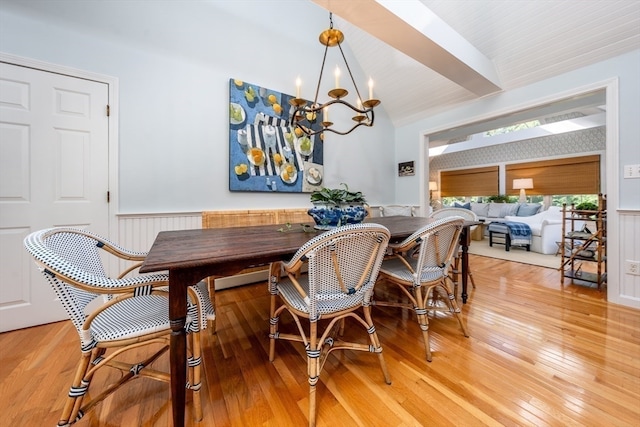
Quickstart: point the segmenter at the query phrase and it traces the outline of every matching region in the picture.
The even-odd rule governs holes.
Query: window
[[[487,167],[470,169],[447,171],[442,171],[440,175],[441,197],[461,197],[475,195],[489,195],[498,194],[499,188],[499,166],[491,166]]]
[[[534,188],[526,191],[528,195],[592,195],[600,193],[600,155],[595,155],[585,156],[506,165],[506,192],[510,195],[517,195],[519,191],[512,188],[513,179],[524,178],[532,178]]]
[[[540,120],[534,120],[532,121],[526,122],[487,131],[483,133],[483,137],[488,137],[496,135],[509,133],[525,129],[533,128],[541,125]]]

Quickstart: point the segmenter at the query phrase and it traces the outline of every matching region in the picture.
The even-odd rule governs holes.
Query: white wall
[[[308,194],[259,193],[228,192],[228,78],[237,78],[282,92],[293,93],[297,75],[303,79],[303,96],[313,98],[323,50],[317,39],[319,33],[328,26],[328,12],[310,2],[139,2],[73,2],[60,0],[55,2],[3,1],[0,13],[0,51],[24,57],[113,76],[119,79],[119,114],[119,211],[125,213],[160,212],[186,212],[210,209],[223,209],[308,206]],[[393,156],[393,128],[382,105],[377,110],[374,128],[361,128],[346,137],[327,133],[324,144],[325,184],[332,187],[346,181],[350,188],[363,191],[371,204],[393,203],[393,179],[396,170],[389,161]],[[241,16],[246,13],[264,14],[263,25],[249,25]],[[295,25],[300,28],[299,37],[287,37],[278,29],[282,25]],[[353,58],[350,63],[356,81],[365,83],[367,78]],[[333,82],[330,71],[323,81],[321,100]],[[338,55],[327,60],[327,70],[333,70]],[[304,25],[285,19],[294,16],[302,17]],[[137,25],[118,25],[124,21],[133,21]],[[347,58],[352,58],[345,47]]]

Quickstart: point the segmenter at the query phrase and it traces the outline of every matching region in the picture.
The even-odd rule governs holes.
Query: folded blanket
[[[506,222],[501,223],[508,227],[511,241],[512,244],[530,244],[532,235],[530,226],[528,224],[517,222],[506,221]]]

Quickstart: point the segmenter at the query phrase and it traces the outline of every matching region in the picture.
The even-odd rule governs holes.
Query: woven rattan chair
[[[63,426],[76,422],[108,396],[131,379],[142,376],[169,382],[170,374],[152,369],[148,366],[169,349],[168,342],[170,332],[168,298],[168,274],[136,275],[132,273],[145,258],[146,253],[128,251],[92,233],[77,229],[60,227],[37,231],[26,237],[24,242],[27,249],[35,259],[36,263],[53,288],[79,334],[81,357],[58,425]],[[189,382],[186,386],[193,390],[194,411],[196,420],[202,419],[202,409],[200,397],[200,353],[199,330],[207,327],[207,321],[213,318],[214,313],[205,282],[189,287],[187,327],[189,333],[190,355],[187,361],[189,368]],[[122,377],[86,402],[84,400],[95,372],[106,365],[123,371]],[[128,268],[116,278],[108,277],[103,266],[101,253],[108,254],[136,263]],[[160,349],[142,361],[132,364],[118,360],[118,356],[147,344],[161,345]],[[89,304],[101,297],[105,302],[87,314]]]
[[[315,237],[301,247],[289,262],[271,264],[269,290],[271,294],[270,343],[269,357],[272,362],[275,357],[275,341],[281,339],[302,342],[306,348],[310,389],[309,412],[309,425],[314,427],[316,420],[316,385],[321,371],[328,355],[335,350],[356,350],[377,353],[386,384],[390,384],[390,378],[371,316],[370,300],[379,269],[385,253],[390,235],[386,228],[377,224],[356,224],[339,227]],[[353,319],[368,332],[369,343],[343,342],[339,337],[352,322],[344,323],[347,318]],[[279,333],[279,317],[285,309],[291,314],[298,329],[298,334]],[[329,319],[327,326],[319,331],[319,319]],[[300,274],[302,264],[307,264],[309,274]],[[308,319],[308,331],[302,323],[301,319]],[[284,303],[276,308],[278,297]],[[363,316],[355,312],[363,308]]]
[[[408,302],[383,301],[377,299],[372,303],[377,306],[390,306],[408,308],[415,310],[418,322],[422,330],[427,360],[432,361],[429,339],[429,326],[428,311],[450,311],[457,319],[466,338],[468,333],[460,314],[460,310],[448,283],[450,279],[448,273],[464,221],[462,217],[451,217],[436,221],[418,230],[399,244],[389,244],[393,254],[384,261],[379,273],[379,281],[397,285],[408,298]],[[442,299],[447,307],[438,304],[439,298],[435,298],[435,292],[443,292],[446,297]]]
[[[477,215],[471,210],[463,208],[444,208],[433,212],[429,216],[430,218],[439,219],[455,216],[459,216],[469,221],[478,221]],[[451,271],[452,277],[455,278],[454,283],[454,294],[457,298],[457,291],[459,283],[457,279],[461,277],[461,247],[458,243],[457,249],[454,254],[454,260]],[[472,285],[475,290],[476,286],[470,266],[467,267],[467,275]],[[469,231],[470,233],[478,226],[471,226]]]

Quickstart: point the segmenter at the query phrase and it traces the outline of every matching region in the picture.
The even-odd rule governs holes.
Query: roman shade
[[[514,179],[533,178],[534,188],[526,191],[530,195],[562,195],[585,194],[600,194],[600,155],[591,155],[586,156],[540,161],[505,165],[506,183],[511,183]],[[508,185],[505,192],[510,195],[517,195],[518,191]]]
[[[486,167],[460,170],[442,171],[440,175],[441,185],[441,197],[447,197],[474,196],[486,196],[499,194],[499,168],[497,165]]]

